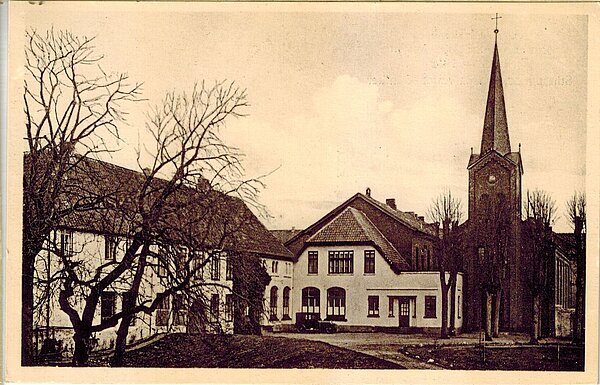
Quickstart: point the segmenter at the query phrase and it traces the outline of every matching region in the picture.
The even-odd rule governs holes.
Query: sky
[[[96,51],[103,54],[103,69],[127,73],[133,81],[144,82],[143,95],[148,101],[129,106],[128,124],[121,126],[121,150],[106,160],[136,169],[135,147],[144,140],[144,113],[169,91],[190,91],[195,81],[233,80],[247,91],[250,105],[244,112],[248,115],[228,122],[222,131],[223,139],[246,154],[245,165],[248,178],[268,174],[260,199],[272,215],[262,221],[270,229],[305,228],[351,196],[369,187],[375,199],[395,198],[399,209],[425,215],[432,199],[448,188],[467,205],[468,160],[472,146],[479,153],[494,41],[494,10],[479,7],[475,13],[441,12],[427,6],[424,12],[405,11],[396,5],[355,6],[328,4],[300,7],[283,4],[214,7],[209,5],[145,7],[141,4],[56,4],[51,2],[40,5],[21,4],[11,8],[12,34],[24,34],[25,26],[43,31],[49,28],[66,29],[78,35],[96,36]],[[565,216],[565,203],[575,190],[585,190],[587,78],[587,17],[575,15],[516,12],[500,13],[498,44],[512,151],[521,147],[524,168],[523,191],[539,188],[548,191],[556,201],[559,216],[555,230],[571,231]]]

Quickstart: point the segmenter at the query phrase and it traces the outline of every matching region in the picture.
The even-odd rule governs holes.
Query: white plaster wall
[[[270,283],[266,286],[264,296],[263,316],[261,320],[261,325],[266,326],[275,326],[283,324],[292,324],[294,308],[293,306],[294,300],[294,290],[293,281],[294,263],[290,261],[264,257],[261,259],[271,279]],[[277,321],[270,321],[270,300],[271,288],[275,286],[278,288],[277,303]],[[289,312],[290,320],[283,320],[283,293],[285,287],[291,288],[290,295]],[[278,267],[277,272],[272,271],[273,262],[278,262]]]
[[[73,260],[82,262],[81,278],[89,278],[101,264],[105,263],[105,241],[103,235],[73,231]],[[210,299],[211,293],[219,293],[220,312],[223,316],[225,309],[225,295],[232,292],[233,281],[226,279],[226,271],[225,252],[220,258],[220,279],[215,281],[210,279],[210,261],[200,275],[205,281],[206,286],[205,291],[206,298]],[[156,333],[172,331],[185,331],[185,326],[173,326],[171,321],[168,326],[156,326],[156,311],[152,315],[144,314],[138,314],[135,326],[130,327],[128,341],[133,342],[137,340],[146,338]],[[72,325],[67,315],[60,308],[58,297],[61,288],[59,282],[55,282],[51,287],[52,297],[50,303],[50,318],[48,323],[51,328],[71,328]],[[153,299],[155,294],[163,291],[164,287],[152,268],[147,268],[140,290],[140,295],[149,300]],[[60,269],[59,256],[43,250],[36,259],[36,270],[41,277],[46,277],[46,266],[50,257],[51,275]],[[108,349],[113,347],[118,325],[104,330],[95,334],[100,349]],[[116,312],[120,311],[122,306],[122,295],[130,286],[132,276],[125,276],[121,282],[112,285],[106,290],[116,292]],[[46,326],[47,305],[45,304],[38,308],[34,316],[34,328],[42,328]],[[66,336],[62,342],[67,351],[72,351],[73,347],[71,336],[72,332],[63,331],[58,334]],[[124,255],[126,244],[124,239],[120,239],[117,245],[116,260],[120,261]],[[233,333],[233,322],[220,319],[220,329],[226,333]],[[96,310],[93,325],[101,323],[101,304],[99,300]],[[72,306],[81,314],[85,305],[83,301],[73,299]],[[35,286],[34,289],[35,297],[44,296],[44,288]],[[113,268],[109,267],[104,274]],[[40,337],[39,346],[43,342]]]
[[[393,302],[393,316],[389,315],[389,297],[406,296],[415,297],[416,301],[411,303],[409,326],[414,327],[434,328],[441,326],[441,294],[439,276],[439,272],[403,272],[396,275],[381,255],[372,246],[353,246],[326,246],[310,247],[303,251],[294,267],[293,312],[294,319],[297,312],[302,312],[302,289],[306,287],[317,287],[320,291],[320,311],[322,320],[326,318],[327,306],[327,289],[333,287],[340,287],[346,289],[346,322],[340,321],[334,321],[340,324],[356,326],[370,326],[397,327],[399,323],[398,312],[399,308],[397,300]],[[328,254],[329,250],[354,250],[354,274],[328,274]],[[375,274],[364,274],[364,254],[364,250],[375,250]],[[436,296],[436,318],[424,318],[425,306],[425,297],[429,295]],[[308,251],[319,251],[318,274],[308,274]],[[368,296],[379,296],[379,317],[368,317]],[[458,277],[456,298],[460,297],[461,312],[456,314],[456,327],[462,327],[462,273]]]

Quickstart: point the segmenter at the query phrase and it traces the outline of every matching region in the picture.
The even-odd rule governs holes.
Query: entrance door
[[[399,327],[409,327],[410,311],[409,301],[409,297],[399,297]]]

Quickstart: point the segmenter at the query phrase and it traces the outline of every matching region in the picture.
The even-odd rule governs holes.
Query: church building
[[[468,219],[463,225],[466,249],[463,258],[463,269],[465,276],[464,330],[472,331],[483,329],[488,337],[495,336],[501,331],[529,331],[532,324],[533,304],[529,284],[532,262],[528,244],[527,221],[522,219],[522,205],[523,199],[521,179],[524,171],[521,155],[521,144],[516,152],[511,147],[501,74],[498,47],[498,29],[496,29],[492,63],[481,144],[479,153],[471,153],[467,168],[469,177],[468,194]],[[562,242],[554,241],[565,239],[556,235],[551,246],[554,252],[543,273],[546,277],[547,287],[541,299],[539,334],[543,336],[555,335],[566,336],[571,329],[569,316],[572,312],[574,292],[574,259]]]

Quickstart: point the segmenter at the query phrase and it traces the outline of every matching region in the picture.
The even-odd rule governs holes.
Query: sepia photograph
[[[597,382],[598,221],[597,126],[597,108],[589,109],[597,95],[596,47],[597,17],[586,5],[439,4],[243,3],[30,2],[10,3],[7,156],[7,322],[5,326],[8,380],[34,382],[269,382],[289,382],[344,382],[349,373],[358,373],[353,382],[406,382],[415,377],[427,382],[480,382],[495,378],[507,383],[574,381],[578,383]],[[105,369],[89,378],[68,374],[88,367]],[[139,377],[132,368],[154,368]],[[248,369],[226,378],[229,368]]]

